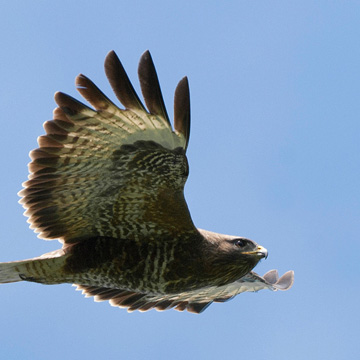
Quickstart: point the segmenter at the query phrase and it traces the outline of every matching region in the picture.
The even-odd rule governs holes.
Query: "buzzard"
[[[267,250],[253,241],[242,237],[225,235],[199,229],[194,226],[183,193],[189,170],[186,154],[190,131],[190,106],[188,81],[185,76],[175,89],[173,130],[165,107],[153,61],[148,51],[141,56],[138,71],[141,87],[147,110],[137,95],[117,55],[112,50],[105,59],[105,72],[116,96],[125,108],[121,110],[89,79],[81,73],[76,79],[77,90],[94,108],[89,107],[61,92],[55,93],[55,100],[58,105],[53,114],[53,120],[44,123],[46,134],[38,138],[39,148],[30,152],[29,179],[23,184],[24,188],[19,194],[31,227],[43,239],[58,239],[64,245],[60,249],[29,260],[0,263],[0,283],[27,281],[45,284],[73,283],[87,296],[93,296],[96,301],[109,300],[112,305],[126,308],[130,311],[164,310],[172,308],[200,313],[213,302],[223,302],[242,292],[264,289],[288,290],[293,282],[293,272],[289,271],[279,278],[276,270],[269,271],[262,277],[251,271],[261,259],[267,257]]]

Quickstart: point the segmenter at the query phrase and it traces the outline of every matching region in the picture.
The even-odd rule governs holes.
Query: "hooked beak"
[[[268,252],[267,249],[259,245],[258,245],[256,250],[247,252],[244,252],[244,254],[255,255],[260,257],[261,258],[265,258],[265,260],[268,256]]]
[[[258,246],[256,252],[255,250],[255,254],[259,255],[261,258],[265,258],[265,260],[268,256],[268,252],[267,249],[261,246]]]

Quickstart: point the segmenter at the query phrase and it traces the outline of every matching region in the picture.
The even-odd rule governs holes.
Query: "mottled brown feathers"
[[[200,303],[177,299],[167,300],[167,296],[160,296],[143,294],[119,289],[112,289],[89,286],[85,286],[77,285],[77,290],[79,290],[88,297],[94,296],[96,301],[109,301],[112,306],[124,307],[130,312],[137,310],[142,312],[154,309],[161,311],[168,310],[174,308],[175,310],[182,311],[186,310],[195,313],[201,313],[213,302],[211,301]]]
[[[138,97],[120,61],[113,51],[108,54],[105,61],[105,72],[114,91],[124,108],[117,107],[89,78],[81,74],[76,77],[77,90],[90,103],[91,107],[60,91],[54,95],[58,106],[53,113],[53,120],[44,123],[45,134],[38,138],[39,147],[30,153],[29,176],[20,195],[30,227],[44,239],[58,239],[64,243],[63,248],[30,260],[0,264],[0,284],[24,280],[46,284],[75,283],[88,296],[94,296],[97,301],[109,300],[112,305],[126,308],[130,311],[164,310],[172,308],[181,311],[202,312],[213,302],[224,302],[245,291],[257,291],[262,289],[287,290],[293,284],[293,272],[288,272],[280,278],[275,270],[260,277],[251,270],[268,252],[249,239],[215,233],[195,228],[184,197],[184,187],[189,171],[186,155],[190,132],[190,101],[188,80],[185,76],[176,87],[174,99],[174,131],[171,126],[165,106],[155,68],[150,54],[147,50],[141,57],[138,70],[140,84],[147,110]]]
[[[164,190],[170,191],[169,200],[174,196],[178,200],[177,192],[182,193],[186,178],[178,172],[177,168],[187,167],[185,155],[176,156],[172,151],[178,148],[186,149],[188,139],[186,131],[176,123],[178,133],[173,132],[167,116],[156,73],[150,54],[146,52],[140,60],[139,69],[140,81],[150,113],[145,110],[134,90],[119,60],[114,52],[109,52],[105,62],[105,71],[117,96],[123,103],[125,110],[120,109],[89,79],[81,73],[76,79],[77,90],[94,108],[87,106],[70,96],[60,92],[55,93],[55,99],[59,107],[54,112],[54,120],[44,123],[46,134],[39,137],[39,149],[33,150],[30,154],[32,161],[29,165],[29,181],[24,183],[25,189],[20,192],[21,200],[32,227],[42,238],[51,239],[59,238],[66,242],[92,235],[114,236],[135,233],[138,222],[147,209],[161,207],[159,194]],[[157,164],[138,168],[133,159],[137,158],[146,151],[159,154]],[[131,145],[142,140],[140,153],[114,158],[114,154],[124,146]],[[190,219],[185,202],[182,198],[184,205],[177,218]],[[173,185],[155,185],[162,177],[173,180]],[[160,224],[143,225],[144,235],[151,228],[158,228]],[[151,149],[144,149],[144,143],[153,141],[157,145]],[[148,170],[147,183],[135,179],[142,179]],[[191,219],[186,226],[195,231]],[[121,201],[125,201],[127,206],[117,205]],[[116,225],[108,227],[109,222]],[[138,212],[134,219],[130,217]],[[152,188],[145,187],[152,183]],[[154,172],[151,167],[159,170]]]
[[[142,311],[147,311],[151,309],[155,309],[159,311],[167,310],[173,308],[178,311],[182,311],[186,310],[195,313],[201,313],[214,302],[225,302],[230,300],[240,293],[246,291],[257,291],[266,288],[274,290],[286,290],[290,288],[293,282],[293,272],[289,271],[283,275],[280,279],[276,270],[271,270],[262,277],[252,272],[235,282],[225,286],[211,287],[175,294],[158,295],[132,292],[120,289],[110,289],[102,287],[77,285],[77,290],[79,290],[88,297],[94,297],[96,301],[110,301],[110,305],[124,307],[130,312],[137,310]]]

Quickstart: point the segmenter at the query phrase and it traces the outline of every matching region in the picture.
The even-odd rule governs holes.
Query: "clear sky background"
[[[37,146],[36,137],[44,133],[42,123],[52,117],[54,91],[61,90],[79,98],[74,86],[74,78],[80,71],[89,77],[114,100],[103,70],[103,61],[108,51],[114,49],[122,61],[137,90],[137,66],[140,55],[149,48],[158,72],[169,114],[173,113],[173,93],[178,80],[187,75],[191,84],[192,127],[189,149],[190,175],[185,191],[194,222],[198,227],[253,239],[269,249],[269,257],[255,268],[261,274],[276,267],[280,273],[295,269],[295,283],[291,291],[246,293],[225,304],[213,304],[201,315],[171,311],[162,312],[132,313],[84,298],[69,285],[47,286],[29,283],[0,285],[0,358],[7,359],[252,359],[356,359],[360,353],[360,289],[359,285],[360,261],[360,1],[72,1],[4,1],[0,3],[1,64],[0,68],[1,140],[1,214],[0,262],[28,258],[59,248],[60,243],[39,240],[28,227],[16,194],[27,177],[28,152]]]

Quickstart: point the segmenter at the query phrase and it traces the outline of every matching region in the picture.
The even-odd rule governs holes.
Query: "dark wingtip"
[[[212,301],[208,302],[200,303],[189,303],[186,307],[186,308],[189,312],[199,314],[206,310],[212,303]]]
[[[139,62],[138,70],[138,74],[141,88],[144,99],[147,107],[151,114],[156,115],[162,117],[170,124],[169,118],[166,110],[164,101],[163,99],[159,82],[155,67],[149,50],[146,50],[142,55]]]
[[[75,80],[75,84],[79,92],[90,104],[94,106],[96,110],[104,110],[113,105],[111,101],[107,97],[89,78],[82,74],[79,74]]]
[[[83,104],[79,101],[69,95],[66,94],[61,92],[56,92],[54,96],[55,101],[64,113],[70,117],[78,114],[82,112],[83,111],[89,111],[87,110],[93,111],[92,109]]]
[[[190,134],[190,95],[188,79],[186,75],[178,84],[175,91],[174,102],[174,124],[175,130],[182,134],[186,138],[185,149],[186,150],[188,145]]]
[[[107,55],[105,59],[104,66],[106,75],[114,92],[116,96],[119,100],[125,107],[125,108],[134,110],[136,109],[146,111],[142,103],[136,93],[129,79],[123,66],[115,52],[116,51],[111,50]]]

